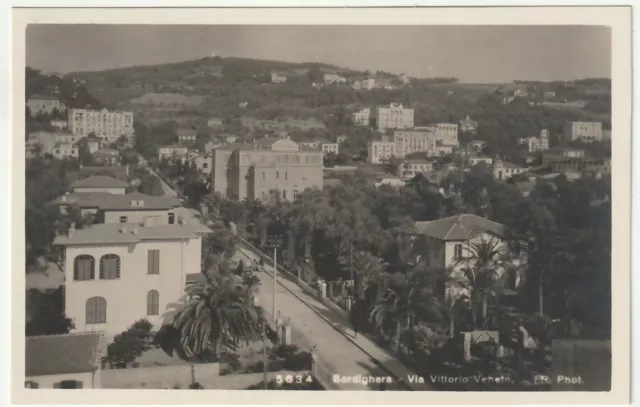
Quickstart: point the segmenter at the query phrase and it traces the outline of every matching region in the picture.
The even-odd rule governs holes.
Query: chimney
[[[67,202],[67,194],[66,194],[61,197],[61,202]]]
[[[139,228],[136,226],[133,230],[133,235],[137,236],[139,233]]]
[[[121,232],[122,234],[126,234],[128,231],[127,225],[125,224],[123,224],[121,228]]]
[[[69,225],[68,233],[68,237],[71,238],[74,236],[75,232],[75,223],[72,222],[70,226]]]

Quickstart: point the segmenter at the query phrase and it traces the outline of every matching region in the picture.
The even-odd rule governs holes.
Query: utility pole
[[[274,263],[273,272],[273,315],[275,319],[276,313],[276,300],[277,278],[277,247],[273,247],[273,259]]]
[[[266,247],[274,249],[273,250],[273,294],[272,292],[273,298],[273,317],[275,320],[277,313],[276,300],[277,278],[277,249],[282,247],[284,239],[283,235],[277,234],[279,235],[268,235],[266,241]]]

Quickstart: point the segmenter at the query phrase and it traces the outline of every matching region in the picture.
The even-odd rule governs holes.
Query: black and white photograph
[[[612,355],[629,355],[629,233],[629,205],[630,97],[620,102],[614,67],[614,27],[606,24],[483,23],[467,24],[370,24],[256,24],[157,23],[145,22],[25,23],[19,99],[14,96],[14,157],[24,157],[24,203],[14,224],[24,230],[24,268],[14,268],[25,296],[16,306],[24,309],[24,332],[13,332],[24,347],[23,368],[14,378],[28,397],[47,389],[87,389],[186,390],[240,390],[259,403],[263,392],[277,390],[346,392],[469,392],[590,393],[605,398],[616,385],[628,390],[628,363]],[[627,123],[617,123],[614,111],[626,117]],[[621,332],[614,337],[614,317]]]

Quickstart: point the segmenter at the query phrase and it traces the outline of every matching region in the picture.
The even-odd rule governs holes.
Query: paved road
[[[379,389],[379,384],[363,384],[362,379],[391,377],[392,383],[385,386],[385,390],[406,390],[406,385],[398,383],[397,376],[406,382],[413,373],[392,356],[363,336],[352,338],[353,332],[345,318],[329,308],[316,298],[310,295],[294,282],[280,276],[276,290],[276,313],[284,322],[288,321],[293,330],[293,342],[307,349],[315,345],[319,366],[326,375],[325,380],[331,380],[330,373],[335,373],[347,378],[356,379],[359,383],[339,383],[338,387],[347,390],[372,390]],[[256,273],[261,283],[258,296],[260,304],[268,314],[272,314],[273,302],[273,277],[267,272]],[[240,247],[234,256],[236,260],[244,259],[245,265],[260,260],[257,254]],[[415,390],[434,390],[430,385],[410,385]],[[172,197],[178,195],[161,179],[163,185]],[[189,213],[195,217],[200,217],[199,212],[193,209],[187,209]],[[273,271],[272,267],[266,266],[269,272]]]
[[[386,385],[386,390],[408,390],[405,386],[397,381],[395,377],[379,364],[389,367],[406,382],[407,376],[413,373],[401,364],[397,360],[362,336],[352,340],[353,332],[344,319],[313,296],[309,295],[293,281],[279,276],[276,292],[276,311],[284,321],[288,320],[292,326],[312,347],[315,343],[318,357],[330,370],[343,376],[384,377],[391,377],[392,383]],[[260,280],[259,301],[266,312],[271,314],[273,305],[273,280],[270,274],[265,272],[256,273]],[[378,386],[348,383],[342,383],[339,388],[351,390],[374,390]],[[257,259],[257,255],[245,249],[239,249],[239,254],[245,258],[245,264]],[[411,386],[415,390],[433,390],[429,385]],[[272,273],[272,268],[267,266],[268,271]]]

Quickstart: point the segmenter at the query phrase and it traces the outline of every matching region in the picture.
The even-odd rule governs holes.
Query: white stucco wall
[[[66,288],[65,303],[65,313],[75,321],[76,331],[94,331],[101,330],[109,334],[119,333],[125,330],[134,322],[142,318],[146,318],[155,325],[160,324],[170,305],[178,300],[183,294],[187,274],[200,272],[201,237],[184,241],[171,240],[146,241],[132,245],[87,246],[67,247],[65,267]],[[107,324],[85,324],[86,300],[95,296],[104,297],[107,303]],[[82,254],[92,255],[95,259],[95,280],[83,281],[74,281],[73,276],[74,258]],[[120,278],[112,280],[99,280],[99,263],[101,256],[110,253],[117,254],[121,258]],[[159,294],[159,316],[147,316],[147,293],[154,288]],[[148,266],[148,250],[160,249],[160,274],[147,274]]]
[[[101,192],[115,194],[120,195],[124,195],[126,192],[126,188],[122,187],[123,188],[74,188],[73,191],[76,192],[80,193],[89,192]]]
[[[120,223],[120,216],[127,216],[127,223],[142,223],[146,217],[156,217],[156,225],[164,225],[168,224],[169,217],[169,213],[175,213],[175,211],[161,210],[124,210],[120,211],[104,211],[104,223]],[[178,224],[178,215],[174,214],[174,224]]]
[[[63,374],[39,376],[28,376],[25,378],[25,382],[34,382],[38,384],[38,388],[52,389],[56,383],[63,381],[70,380],[81,381],[83,390],[84,389],[100,388],[100,369],[95,374],[91,372],[67,374]]]

